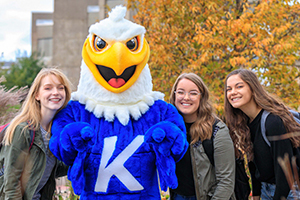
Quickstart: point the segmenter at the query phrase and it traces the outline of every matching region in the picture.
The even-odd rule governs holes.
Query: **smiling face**
[[[176,89],[175,98],[175,102],[174,102],[176,107],[182,115],[184,119],[184,121],[189,123],[193,122],[197,119],[197,115],[201,97],[200,92],[196,84],[193,82],[187,79],[184,78],[179,81]],[[185,94],[182,96],[183,92]]]
[[[40,102],[42,116],[44,116],[49,113],[53,114],[62,107],[65,101],[66,97],[66,93],[64,85],[62,84],[56,76],[51,74],[46,76],[42,79],[40,87],[37,94],[35,98]]]
[[[254,106],[257,104],[254,102],[253,95],[251,89],[247,83],[242,80],[238,74],[228,77],[227,81],[226,96],[228,100],[228,101],[232,106],[232,107],[240,109],[243,111],[250,107]]]

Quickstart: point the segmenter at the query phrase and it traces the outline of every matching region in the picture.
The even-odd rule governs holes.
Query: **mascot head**
[[[89,30],[90,33],[83,46],[82,55],[84,61],[92,73],[97,82],[109,91],[116,93],[119,93],[125,91],[135,83],[148,61],[150,53],[149,45],[144,37],[145,32],[146,32],[144,27],[127,20],[124,18],[126,13],[126,7],[118,6],[109,13],[109,18],[103,20],[98,23],[91,26]]]
[[[144,36],[146,31],[144,27],[134,23],[125,19],[126,8],[122,6],[117,6],[109,13],[109,17],[99,22],[92,25],[89,30],[89,34],[83,45],[82,54],[81,73],[78,87],[76,92],[72,93],[72,100],[78,101],[82,104],[85,104],[85,108],[89,111],[94,113],[97,118],[104,117],[108,121],[114,121],[116,117],[125,126],[131,117],[136,120],[149,109],[149,106],[153,105],[155,101],[164,97],[162,93],[152,91],[152,77],[147,63],[149,58],[150,52],[149,46]]]

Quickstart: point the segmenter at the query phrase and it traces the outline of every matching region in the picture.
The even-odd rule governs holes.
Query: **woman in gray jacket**
[[[176,165],[176,173],[178,180],[178,186],[175,190],[171,190],[171,200],[222,200],[235,199],[234,193],[235,173],[235,159],[233,143],[229,134],[229,130],[223,122],[217,118],[209,101],[209,92],[206,86],[200,77],[193,73],[183,73],[178,77],[173,86],[170,97],[170,103],[174,105],[183,117],[186,125],[187,133],[187,139],[190,144],[188,151],[185,155]],[[203,145],[204,141],[209,142],[213,142],[212,148],[204,149]],[[210,161],[207,153],[213,154],[213,159]],[[214,131],[214,140],[211,140]],[[212,128],[215,123],[215,129]],[[210,152],[205,153],[205,150]]]
[[[53,156],[48,147],[52,120],[57,112],[67,105],[70,99],[71,91],[69,82],[65,75],[57,69],[44,68],[37,75],[30,89],[26,99],[22,106],[20,114],[15,117],[7,127],[3,141],[3,145],[0,156],[0,167],[1,171],[0,178],[0,199],[6,199],[21,200],[52,199],[55,188],[55,177],[67,174],[67,167]]]

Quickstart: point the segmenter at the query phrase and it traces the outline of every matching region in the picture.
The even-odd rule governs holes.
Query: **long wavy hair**
[[[180,75],[179,75],[172,88],[170,96],[170,103],[174,105],[175,107],[175,98],[176,98],[175,94],[178,84],[180,80],[185,79],[192,81],[198,88],[200,92],[199,104],[196,121],[193,124],[190,129],[191,141],[192,139],[191,144],[192,144],[196,143],[199,139],[202,141],[206,139],[210,139],[212,135],[212,127],[215,120],[217,118],[212,105],[209,99],[209,92],[207,87],[199,76],[193,73],[184,73]]]
[[[3,139],[4,145],[9,145],[12,141],[12,140],[16,126],[23,122],[29,122],[23,129],[30,127],[30,129],[38,130],[40,126],[40,122],[42,117],[41,114],[41,106],[39,101],[35,98],[41,86],[42,79],[49,75],[53,75],[57,77],[61,84],[65,86],[66,97],[65,101],[63,105],[56,113],[65,107],[69,101],[71,97],[71,90],[70,83],[67,77],[59,70],[55,68],[43,68],[37,75],[32,84],[25,100],[22,106],[19,114],[12,120],[10,124],[7,128],[5,135]],[[50,132],[52,123],[47,131]]]
[[[287,132],[300,132],[300,126],[294,119],[287,106],[286,106],[278,99],[274,97],[267,93],[267,92],[260,83],[259,79],[253,71],[245,69],[237,69],[228,74],[225,81],[225,86],[224,91],[225,97],[225,101],[224,105],[225,109],[225,115],[226,123],[230,131],[229,131],[232,139],[234,143],[236,156],[241,157],[243,152],[247,155],[249,160],[253,160],[253,148],[251,140],[251,136],[250,131],[247,125],[248,123],[248,118],[246,114],[241,110],[237,108],[232,107],[227,98],[227,79],[233,75],[238,75],[250,88],[252,92],[252,96],[255,103],[261,108],[275,115],[279,116],[282,120]],[[290,139],[294,147],[298,147],[300,144],[300,138],[293,136]]]

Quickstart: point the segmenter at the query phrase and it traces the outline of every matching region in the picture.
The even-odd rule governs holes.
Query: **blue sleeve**
[[[171,104],[167,104],[164,116],[164,121],[166,121],[170,122],[179,128],[181,133],[180,133],[184,139],[184,141],[181,141],[183,144],[184,145],[178,145],[178,147],[182,147],[183,146],[184,150],[183,151],[181,150],[182,153],[181,153],[177,155],[173,155],[173,157],[175,160],[175,162],[177,162],[183,157],[187,150],[189,145],[186,139],[186,129],[183,117],[179,114],[176,108],[176,107]],[[170,132],[174,131],[170,125]]]
[[[76,122],[75,118],[75,114],[74,111],[80,112],[78,111],[80,110],[73,108],[72,103],[71,104],[69,103],[66,108],[65,108],[58,113],[54,119],[52,124],[51,133],[52,135],[49,143],[49,147],[54,156],[55,156],[60,160],[61,160],[68,165],[71,165],[76,157],[78,152],[73,148],[63,148],[62,141],[62,134],[64,134],[64,128],[69,124]]]
[[[149,144],[152,149],[155,153],[156,157],[156,162],[157,170],[159,175],[161,190],[166,191],[168,187],[173,189],[177,188],[178,184],[176,174],[175,172],[176,166],[175,162],[178,162],[184,155],[188,148],[188,143],[186,137],[186,130],[183,118],[182,117],[174,106],[165,102],[159,101],[152,108],[152,113],[160,113],[160,116],[151,116],[147,119],[157,121],[151,124],[155,124],[150,127],[147,131],[145,135],[145,142]]]

